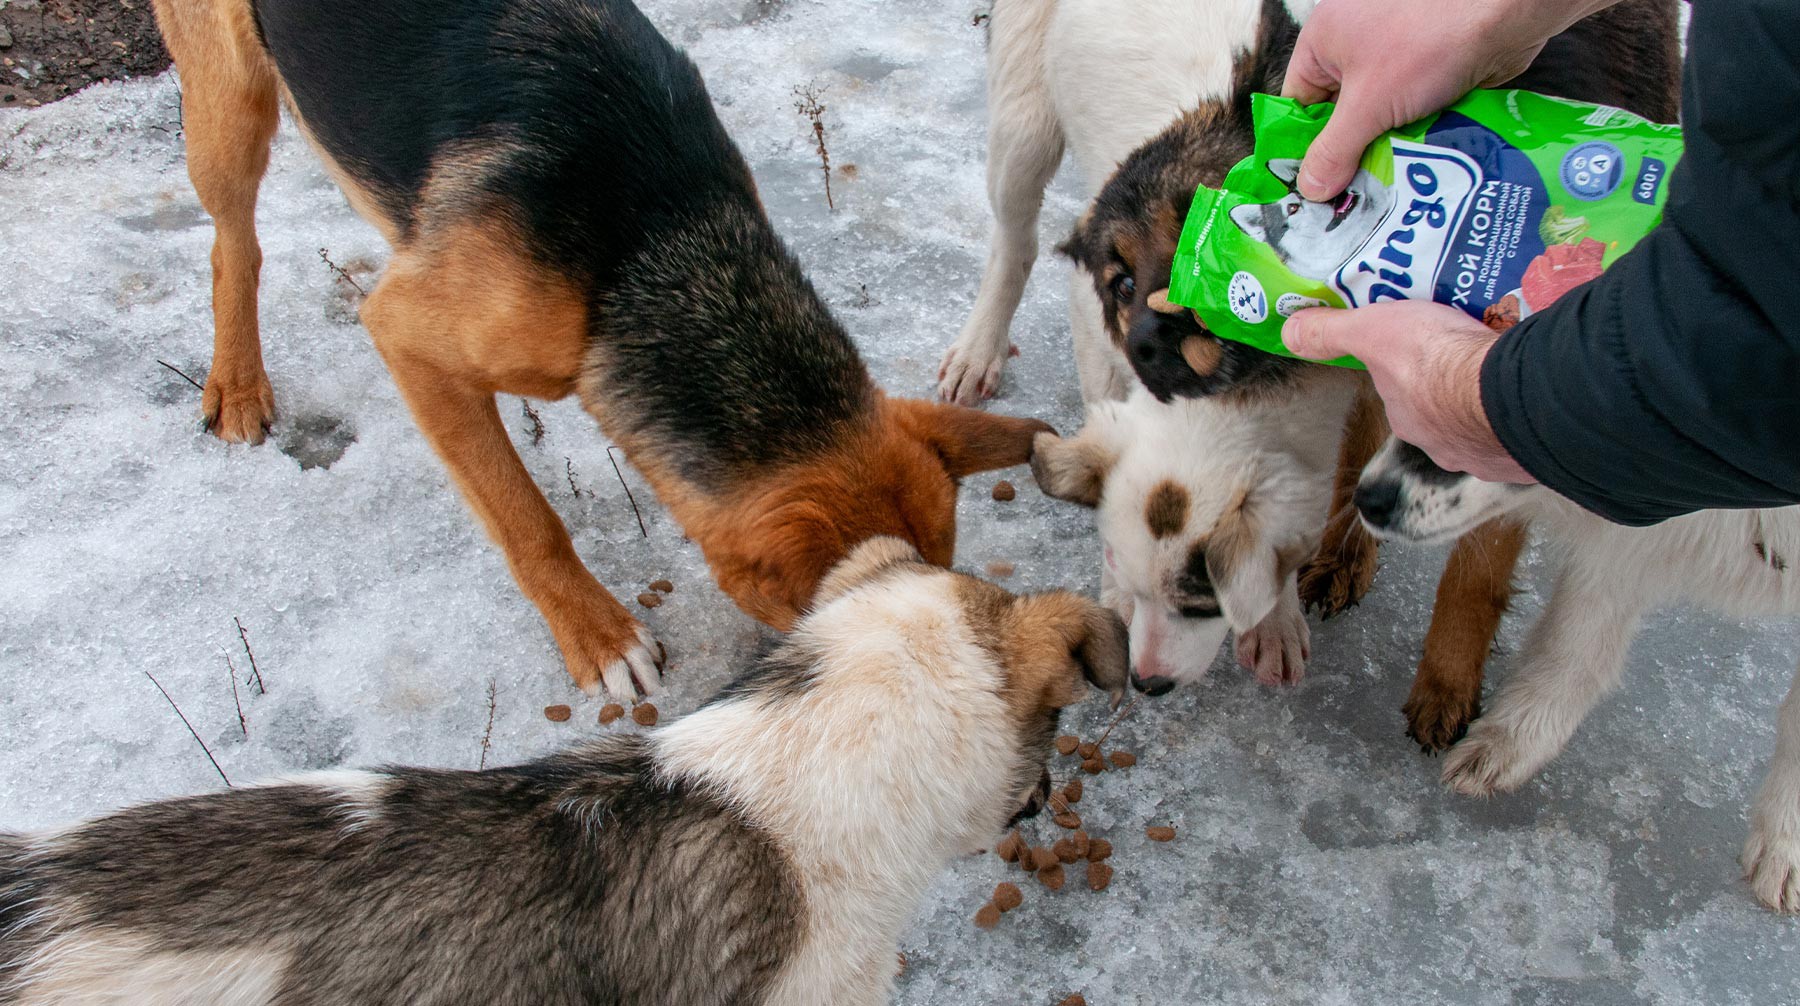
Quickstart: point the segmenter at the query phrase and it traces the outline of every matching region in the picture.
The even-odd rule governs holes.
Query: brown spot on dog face
[[[1155,486],[1148,495],[1145,508],[1145,520],[1152,537],[1159,540],[1179,534],[1185,525],[1189,504],[1189,495],[1185,488],[1171,481],[1165,480]]]

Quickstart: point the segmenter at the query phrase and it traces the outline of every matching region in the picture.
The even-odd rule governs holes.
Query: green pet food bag
[[[1172,265],[1169,300],[1192,309],[1214,334],[1286,356],[1279,332],[1287,316],[1306,307],[1355,307],[1388,300],[1427,299],[1451,305],[1501,331],[1600,273],[1662,220],[1667,177],[1683,152],[1679,126],[1652,123],[1623,110],[1513,90],[1481,90],[1426,119],[1386,134],[1369,147],[1348,190],[1329,202],[1309,202],[1294,191],[1300,160],[1333,111],[1330,103],[1303,107],[1290,100],[1262,94],[1254,96],[1255,154],[1232,167],[1221,190],[1198,189]],[[1346,356],[1337,365],[1361,366]]]

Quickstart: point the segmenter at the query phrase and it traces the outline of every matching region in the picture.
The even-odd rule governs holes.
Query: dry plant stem
[[[540,446],[545,435],[546,430],[540,415],[528,400],[521,399],[523,414],[529,424],[528,431],[531,437],[532,447]]]
[[[497,687],[494,679],[490,679],[487,690],[487,722],[481,742],[481,749],[478,769],[485,769],[485,765],[491,746],[491,737],[497,702]]]
[[[166,362],[158,359],[157,363],[179,376],[196,388],[204,391],[203,385],[198,382],[181,370]]]
[[[234,621],[242,644],[246,652],[253,674],[254,679],[259,689],[259,694],[266,695],[266,689],[254,656],[247,638],[247,633],[239,618],[234,616]]]
[[[366,297],[367,292],[352,276],[348,271],[338,266],[330,257],[326,248],[320,247],[317,252],[320,258],[331,272],[341,281],[347,283],[357,291],[359,295]]]
[[[565,457],[566,473],[567,481],[572,493],[576,498],[580,498],[584,493],[578,486],[575,480],[572,463],[572,459]]]
[[[229,654],[225,654],[234,702],[243,737],[247,740],[247,722],[240,700],[235,668]]]
[[[647,530],[642,519],[641,512],[630,489],[623,477],[613,453],[618,447],[607,447],[607,455],[618,479],[627,496],[628,501],[632,508],[643,537],[647,539]]]
[[[201,749],[207,758],[228,788],[235,788],[204,742],[176,703],[150,672],[144,671],[145,676],[149,678],[170,705]]]
[[[830,188],[830,177],[831,171],[822,117],[827,108],[818,100],[823,92],[812,83],[793,90],[798,100],[795,104],[796,111],[809,119],[816,144],[816,151],[820,158],[828,210],[835,210]]]

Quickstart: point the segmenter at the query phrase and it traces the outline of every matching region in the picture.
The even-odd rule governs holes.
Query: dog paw
[[[245,380],[227,380],[217,375],[209,375],[203,390],[203,423],[206,429],[227,442],[262,444],[275,416],[274,399],[271,385],[265,373],[259,371],[253,378]]]
[[[1342,541],[1334,542],[1328,539],[1321,549],[1298,573],[1298,593],[1304,609],[1317,612],[1325,619],[1340,614],[1357,605],[1369,590],[1378,565],[1377,542],[1358,526],[1350,530]]]
[[[661,686],[661,672],[666,660],[666,650],[645,627],[634,622],[632,634],[622,641],[610,644],[599,639],[575,644],[564,642],[563,649],[569,672],[576,686],[591,695],[597,694],[603,686],[609,696],[618,701],[631,701],[654,694]]]
[[[1007,357],[1017,355],[1018,350],[1003,340],[997,344],[960,338],[945,352],[939,370],[939,396],[943,401],[966,406],[974,406],[997,393]]]
[[[1297,612],[1287,613],[1278,609],[1249,631],[1238,635],[1234,644],[1239,664],[1253,672],[1257,681],[1265,685],[1296,684],[1304,678],[1306,660],[1310,658],[1310,630],[1303,616]]]
[[[1464,680],[1446,682],[1423,666],[1416,677],[1409,696],[1402,709],[1407,725],[1406,735],[1416,741],[1426,754],[1435,754],[1458,742],[1468,731],[1470,723],[1480,714],[1480,676],[1476,676],[1472,687]]]
[[[1759,819],[1754,821],[1741,860],[1747,881],[1759,902],[1776,911],[1787,913],[1800,912],[1800,836],[1771,829]]]
[[[1441,775],[1442,781],[1454,791],[1467,796],[1487,796],[1516,789],[1540,767],[1541,760],[1530,755],[1516,736],[1488,720],[1477,720],[1470,728],[1466,737],[1448,750]]]

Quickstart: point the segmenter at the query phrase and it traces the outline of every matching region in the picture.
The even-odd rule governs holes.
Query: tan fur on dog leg
[[[1439,584],[1422,658],[1409,696],[1403,708],[1408,734],[1430,753],[1445,749],[1460,738],[1479,711],[1484,665],[1512,593],[1512,572],[1527,538],[1525,525],[1503,518],[1480,525],[1460,538],[1451,555]]]

